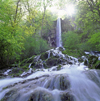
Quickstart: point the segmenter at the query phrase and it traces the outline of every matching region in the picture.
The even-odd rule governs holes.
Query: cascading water
[[[63,66],[61,70],[57,71],[51,71],[47,69],[46,69],[43,71],[39,71],[25,78],[18,78],[6,79],[0,80],[0,99],[4,98],[3,99],[2,101],[100,101],[100,71],[91,70],[85,71],[81,69],[85,66],[83,65],[79,65],[81,66],[75,65],[71,65],[73,66],[67,65],[65,66]]]
[[[62,65],[62,66],[60,70],[57,70],[57,66],[52,67],[48,69],[42,69],[26,77],[22,78],[23,77],[17,78],[13,78],[1,79],[0,82],[0,100],[3,101],[100,101],[100,70],[85,70],[86,66],[81,63],[79,65],[79,63],[77,59],[70,56],[66,56],[60,52],[56,50],[51,50],[55,52],[53,54],[54,56],[58,55],[62,57],[63,58],[67,57],[69,59],[66,61],[69,61],[73,63],[74,64],[70,64]]]
[[[59,18],[57,19],[56,32],[56,46],[58,47],[62,47],[61,32],[61,19]]]

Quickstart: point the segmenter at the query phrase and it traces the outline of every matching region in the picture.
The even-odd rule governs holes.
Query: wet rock
[[[45,91],[39,90],[38,90],[33,93],[28,101],[53,101],[53,99],[52,94],[44,90]]]
[[[61,64],[62,60],[58,58],[54,57],[49,58],[46,62],[47,66],[50,67],[58,65],[56,64]]]
[[[25,71],[23,68],[15,67],[11,68],[13,69],[7,74],[13,77],[19,77],[21,73]]]
[[[67,92],[69,93],[63,93],[59,96],[61,96],[61,101],[76,101],[74,97],[71,93]]]
[[[63,47],[58,47],[57,46],[58,50],[63,51],[66,49]]]
[[[0,79],[3,78],[4,78],[6,77],[7,76],[2,73],[0,73]]]
[[[31,57],[26,59],[25,59],[21,62],[19,63],[17,67],[20,66],[25,66],[25,65],[33,62],[36,57],[34,56]],[[14,67],[14,66],[13,65],[13,67]]]
[[[13,100],[12,96],[14,96],[12,95],[16,93],[16,89],[13,89],[11,90],[10,91],[6,93],[4,97],[1,101],[16,101],[14,100]]]
[[[45,60],[48,58],[48,52],[44,52],[46,53],[42,53],[40,57],[40,59]]]
[[[85,60],[84,63],[84,65],[88,65],[88,60]]]
[[[62,65],[58,65],[57,68],[57,70],[61,70]]]
[[[43,68],[43,64],[42,60],[37,62],[36,62],[34,67],[32,68]]]
[[[34,62],[35,62],[39,61],[40,57],[40,55],[34,57]]]
[[[61,90],[67,90],[70,86],[70,84],[68,76],[64,75],[58,75],[51,78],[48,78],[48,80],[44,87],[49,89],[52,90],[56,89]]]
[[[0,76],[3,76],[3,73],[0,73]]]
[[[93,56],[89,56],[88,61],[88,67],[92,69],[97,69],[98,68],[99,70],[99,65],[100,61],[99,61],[97,56],[91,55]]]
[[[89,64],[95,64],[97,62],[98,58],[97,56],[91,56],[87,59],[89,60]]]
[[[79,62],[83,62],[87,60],[88,58],[85,56],[83,56],[78,59]]]
[[[84,62],[84,65],[88,66],[90,69],[100,69],[100,64],[99,66],[100,62],[99,57],[97,55],[87,54],[86,55],[81,57],[81,58],[78,59],[79,62]]]
[[[100,69],[100,63],[96,65],[95,68],[96,69]]]
[[[45,52],[41,54],[34,57],[29,58],[28,60],[25,60],[21,63],[23,64],[22,67],[25,68],[29,68],[27,67],[31,68],[29,67],[37,69],[45,68],[49,68],[53,66],[65,64],[72,64],[76,62],[78,62],[73,58],[68,56],[61,53],[63,52],[59,51],[65,49],[62,47],[57,47],[56,49],[52,49]],[[29,63],[30,62],[32,63]]]
[[[60,88],[61,90],[65,90],[69,88],[70,86],[69,78],[65,76],[61,75],[60,78]]]

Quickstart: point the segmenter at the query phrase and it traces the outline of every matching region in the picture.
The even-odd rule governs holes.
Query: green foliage
[[[82,56],[83,55],[83,51],[78,49],[77,51],[77,49],[71,50],[67,49],[65,50],[61,53],[65,54],[76,57],[77,58]]]
[[[63,35],[62,36],[63,45],[65,48],[70,50],[71,49],[77,49],[78,48],[79,40],[79,36],[74,32],[70,31],[66,33],[61,34]]]
[[[95,46],[95,50],[99,50],[100,52],[100,32],[96,33],[92,35],[91,36],[89,40],[88,39],[88,43],[93,44],[91,45]]]
[[[49,47],[46,41],[44,39],[42,39],[46,36],[47,39],[48,35],[47,34],[50,29],[51,29],[53,24],[53,19],[54,21],[52,14],[48,11],[46,9],[44,19],[43,16],[43,12],[40,11],[40,8],[43,7],[42,2],[43,1],[39,1],[33,0],[32,1],[26,0],[20,0],[18,3],[18,0],[1,0],[0,3],[0,69],[8,66],[12,63],[18,62],[22,59],[25,58],[33,56],[31,55],[39,54],[42,52],[43,52],[50,48]],[[43,38],[40,37],[41,31],[41,24],[43,20],[43,30],[42,28]],[[44,6],[52,6],[48,4]],[[30,3],[31,2],[33,3]]]
[[[15,12],[14,2],[11,2],[11,0],[10,1],[8,0],[7,2],[4,0],[2,1],[0,1],[0,4],[3,4],[1,5],[0,6],[0,23],[1,21],[0,26],[0,68],[9,66],[9,64],[14,62],[14,61],[19,59],[19,53],[20,55],[22,48],[23,50],[23,42],[22,44],[23,38],[21,34],[21,28],[17,25],[19,24],[14,24],[14,20]]]
[[[96,2],[95,0],[82,0],[78,2],[77,5],[77,9],[76,22],[75,20],[77,27],[77,32],[81,31],[80,32],[79,35],[81,38],[81,44],[78,46],[84,50],[100,50],[99,46],[100,47],[99,43],[100,43],[99,39],[100,40],[99,36],[100,34],[99,35],[100,31],[100,12],[99,8],[100,6],[100,2]]]
[[[78,47],[80,49],[84,51],[88,51],[93,50],[93,45],[90,44],[86,42],[82,43],[80,43]]]
[[[49,47],[46,41],[38,36],[34,37],[36,36],[29,36],[24,39],[26,39],[24,43],[25,50],[23,50],[23,51],[22,57],[25,58],[33,56],[31,55],[36,55],[41,53],[49,49]]]

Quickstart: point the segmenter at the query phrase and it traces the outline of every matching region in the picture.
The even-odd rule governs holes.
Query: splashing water
[[[53,71],[53,67],[49,69],[45,69],[32,74],[29,76],[25,78],[20,78],[2,79],[0,81],[0,99],[4,98],[4,101],[100,101],[100,75],[99,70],[84,70],[84,68],[85,66],[81,64],[80,66],[76,64],[77,65],[66,65],[62,66],[62,69],[58,71]]]

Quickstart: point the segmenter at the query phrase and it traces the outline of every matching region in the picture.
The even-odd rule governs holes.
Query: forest
[[[100,101],[100,0],[0,0],[0,101]]]
[[[57,18],[59,17],[58,14],[62,20],[62,38],[63,46],[66,50],[63,52],[65,53],[76,56],[81,55],[82,52],[87,51],[100,51],[100,0],[63,0],[63,3],[62,0],[26,0],[0,0],[0,69],[6,68],[10,66],[12,65],[10,64],[16,64],[25,59],[30,57],[34,55],[37,55],[50,49],[56,47],[55,43],[51,44],[52,38],[54,38],[55,34],[55,30]],[[53,7],[63,12],[63,9],[67,14],[66,7],[67,4],[73,4],[75,8],[75,12],[73,15],[69,15],[65,14],[61,15],[61,13],[55,12],[54,11]]]

